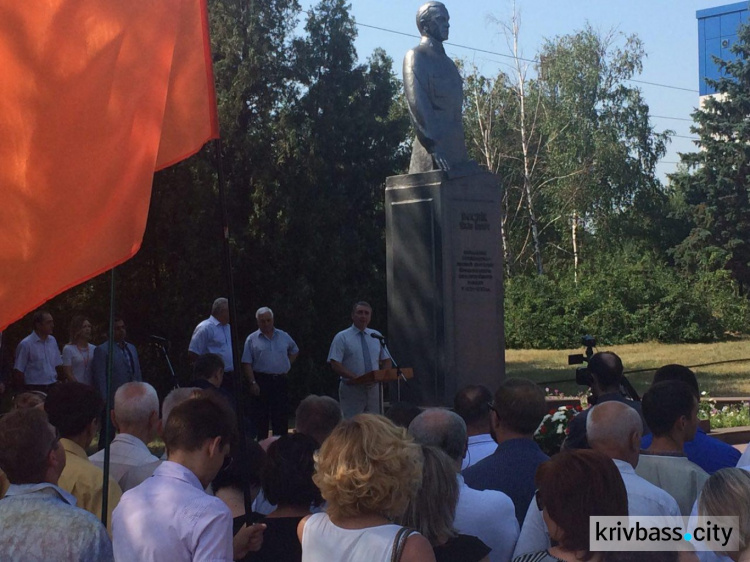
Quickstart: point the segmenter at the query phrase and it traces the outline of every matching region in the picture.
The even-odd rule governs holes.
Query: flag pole
[[[109,483],[110,461],[110,442],[109,438],[111,427],[111,418],[110,414],[112,407],[112,395],[111,391],[114,348],[114,321],[115,299],[115,268],[110,269],[110,303],[108,337],[107,347],[108,345],[107,357],[105,409],[104,416],[104,459],[103,472],[101,521],[106,528],[107,524],[108,502]]]
[[[245,401],[245,384],[240,362],[239,348],[237,334],[239,326],[237,316],[236,299],[231,255],[226,184],[223,171],[223,161],[222,157],[223,145],[221,136],[214,141],[215,159],[217,172],[223,239],[223,256],[225,281],[228,292],[232,353],[234,369],[232,385],[237,407],[237,419],[239,438],[238,450],[241,474],[246,523],[251,525],[250,516],[252,509],[252,499],[249,474],[250,466],[248,459],[247,433],[245,426],[245,412],[247,411]]]

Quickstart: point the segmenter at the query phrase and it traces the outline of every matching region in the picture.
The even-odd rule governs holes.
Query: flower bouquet
[[[534,435],[535,440],[546,454],[551,456],[559,452],[563,442],[569,432],[568,426],[571,419],[583,410],[580,405],[565,405],[555,409],[551,409],[541,422]]]

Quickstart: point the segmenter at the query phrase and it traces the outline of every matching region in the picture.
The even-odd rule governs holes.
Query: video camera
[[[597,344],[595,338],[589,334],[582,337],[582,345],[586,348],[584,354],[573,354],[568,356],[568,365],[578,365],[587,364],[577,368],[575,381],[577,385],[586,386],[592,388],[594,381],[593,376],[588,366],[588,362],[594,354],[594,349]],[[623,395],[634,401],[640,401],[639,395],[628,379],[623,374],[620,381],[620,390]],[[589,402],[593,404],[596,399],[589,398]]]
[[[590,335],[586,335],[582,337],[582,344],[586,349],[584,354],[576,354],[568,355],[568,365],[581,365],[584,363],[588,363],[588,360],[593,356],[594,352],[593,348],[597,345],[594,337]],[[576,384],[583,386],[587,386],[591,387],[593,383],[593,378],[587,366],[581,366],[576,369]]]

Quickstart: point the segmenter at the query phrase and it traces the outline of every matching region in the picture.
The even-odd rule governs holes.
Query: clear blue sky
[[[516,6],[521,16],[520,38],[523,56],[533,60],[544,39],[572,33],[582,28],[587,20],[595,29],[606,32],[613,28],[625,34],[636,34],[643,40],[647,55],[642,73],[635,79],[688,89],[688,91],[643,84],[631,84],[641,89],[649,106],[653,125],[658,130],[671,129],[678,135],[691,138],[690,122],[665,118],[687,119],[698,104],[698,55],[696,11],[732,3],[736,0],[583,0],[518,0]],[[509,20],[513,4],[511,0],[444,0],[451,17],[450,38],[445,47],[449,55],[473,63],[486,75],[495,75],[499,69],[507,70],[510,59],[456,46],[450,43],[509,55],[506,39],[496,24],[489,21],[491,16],[504,21]],[[365,26],[375,26],[417,36],[414,14],[423,1],[401,0],[350,0],[354,17],[359,25],[356,46],[359,57],[363,60],[377,47],[383,47],[393,59],[396,72],[400,76],[401,62],[406,51],[417,43],[416,39]],[[689,152],[695,150],[693,143],[686,138],[673,138],[668,153],[658,167],[660,178],[673,171],[678,160],[677,152]],[[302,0],[303,10],[313,6],[318,1]]]

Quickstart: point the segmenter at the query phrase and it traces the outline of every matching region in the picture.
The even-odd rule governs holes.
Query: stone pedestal
[[[502,192],[498,176],[485,172],[451,178],[446,172],[436,171],[390,177],[386,181],[386,212],[388,327],[389,348],[399,364],[414,368],[415,381],[401,385],[401,398],[423,405],[451,405],[456,391],[467,384],[485,384],[493,393],[504,376],[504,356],[502,258],[500,227]],[[391,388],[391,400],[396,400],[395,388]]]

